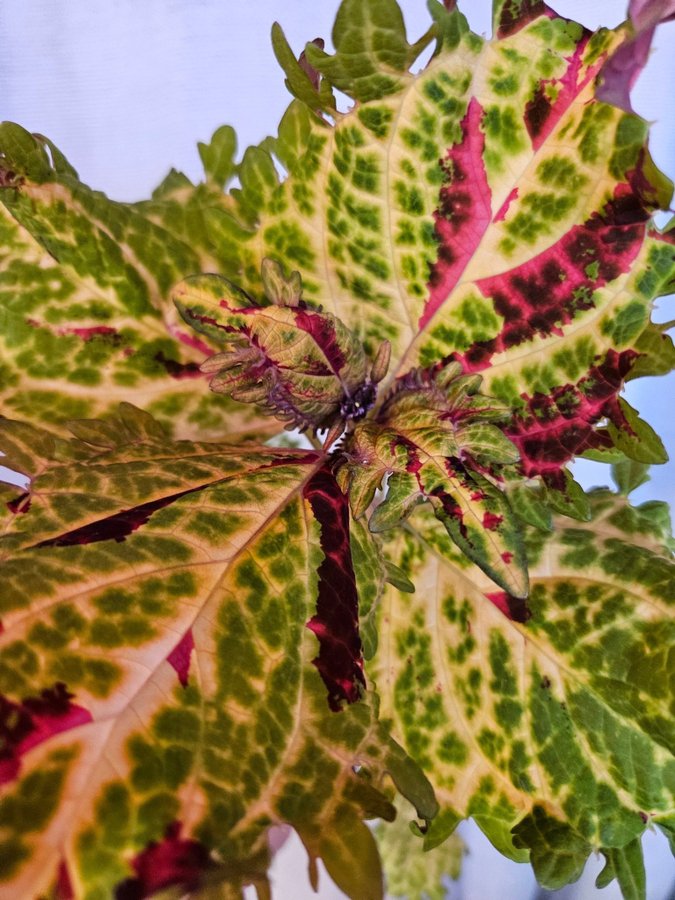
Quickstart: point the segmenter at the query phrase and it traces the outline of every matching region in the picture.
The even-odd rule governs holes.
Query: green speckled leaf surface
[[[379,648],[371,670],[381,695],[383,712],[395,719],[394,733],[430,776],[442,806],[460,817],[472,815],[496,847],[516,860],[528,849],[542,884],[558,888],[579,875],[590,852],[601,849],[609,855],[627,850],[650,822],[673,822],[672,666],[668,656],[673,637],[673,581],[675,570],[662,528],[648,505],[634,508],[622,497],[601,491],[592,495],[593,518],[588,524],[571,527],[558,519],[554,535],[532,531],[528,545],[531,585],[526,622],[512,621],[513,598],[490,587],[482,574],[448,558],[447,538],[429,516],[414,514],[404,532],[387,544],[387,551],[418,588],[413,596],[389,588],[381,607]],[[555,867],[556,854],[573,868]]]
[[[378,856],[363,817],[395,815],[388,790],[377,787],[386,772],[428,819],[436,807],[428,782],[376,721],[377,700],[364,692],[358,639],[348,674],[334,646],[346,639],[344,628],[331,643],[334,625],[321,607],[333,555],[352,573],[348,546],[338,545],[341,526],[327,517],[338,497],[315,452],[166,441],[145,414],[123,408],[117,428],[135,432],[136,441],[109,449],[110,433],[87,422],[74,427],[87,437],[68,444],[43,439],[39,455],[29,456],[40,437],[32,427],[6,423],[7,447],[15,464],[33,476],[30,490],[4,505],[2,548],[3,585],[1,646],[3,826],[6,889],[26,898],[46,893],[65,877],[78,897],[110,896],[116,888],[144,894],[179,880],[187,886],[203,879],[264,883],[269,853],[265,836],[271,824],[294,824],[312,858],[322,858],[333,878],[354,896],[377,896],[381,882]],[[326,685],[348,702],[364,697],[338,714],[328,707]],[[183,871],[169,860],[172,850],[185,854]]]

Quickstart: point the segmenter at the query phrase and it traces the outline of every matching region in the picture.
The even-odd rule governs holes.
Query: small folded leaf
[[[552,510],[560,514],[583,521],[589,521],[591,514],[588,497],[585,491],[568,470],[562,470],[552,479],[546,480],[546,499]]]
[[[299,306],[302,295],[302,284],[299,272],[294,271],[287,278],[282,267],[276,260],[265,258],[262,264],[262,279],[265,295],[271,303],[280,306],[290,306],[295,307]]]
[[[615,879],[617,880],[624,900],[646,900],[646,877],[642,849],[639,839],[636,839],[624,847],[620,848],[603,849],[602,853],[606,860],[605,867],[596,879],[596,888],[601,889],[607,886]]]
[[[333,30],[332,37],[336,52],[332,57],[311,43],[305,47],[306,60],[338,89],[361,102],[377,99],[400,90],[409,79],[408,68],[423,49],[424,45],[410,45],[407,40],[401,9],[395,0],[343,0],[338,12]]]
[[[409,807],[397,801],[396,806],[399,814],[392,825],[379,824],[375,829],[375,835],[381,855],[386,876],[387,897],[403,897],[407,900],[446,900],[447,894],[446,879],[456,880],[460,876],[462,859],[466,849],[460,837],[456,835],[446,840],[443,846],[428,850],[424,841],[411,834]]]
[[[301,101],[311,110],[334,109],[335,105],[331,94],[332,103],[326,108],[326,97],[319,92],[318,86],[313,83],[307,72],[298,61],[289,44],[280,25],[276,21],[272,27],[272,45],[276,59],[286,75],[286,87],[292,95]]]
[[[638,377],[653,375],[663,375],[667,374],[675,369],[675,345],[667,330],[672,327],[672,322],[665,325],[650,322],[640,336],[636,342],[636,349],[640,355],[635,362],[627,378],[628,381]]]
[[[406,593],[414,593],[415,589],[414,583],[408,578],[400,567],[396,566],[392,561],[385,560],[385,573],[386,581],[397,589]]]
[[[322,859],[329,875],[341,891],[354,900],[384,900],[383,874],[376,842],[371,831],[361,818],[347,808],[340,808],[327,826],[319,831],[304,831],[299,833],[309,852]]]
[[[480,462],[489,465],[493,463],[504,464],[513,464],[519,461],[520,455],[516,446],[495,426],[482,422],[480,423],[471,423],[458,427],[456,434],[459,448],[469,453]]]
[[[198,143],[198,150],[207,178],[211,180],[216,187],[222,190],[233,176],[236,169],[235,159],[237,148],[236,134],[233,128],[227,124],[217,129],[212,136],[209,143]]]
[[[443,50],[448,51],[454,50],[460,43],[464,35],[470,33],[469,25],[464,15],[452,4],[443,3],[439,0],[427,0],[427,8],[438,29],[436,55]]]
[[[543,491],[539,486],[520,483],[514,483],[507,487],[507,495],[512,508],[516,515],[525,523],[544,531],[552,531],[552,516]]]
[[[372,532],[377,533],[389,530],[397,526],[408,517],[416,505],[425,499],[417,480],[414,475],[404,472],[395,472],[389,477],[385,499],[375,508],[369,520],[369,527]]]
[[[662,441],[651,426],[639,417],[638,412],[631,407],[624,399],[620,398],[618,402],[626,424],[622,427],[618,427],[612,422],[608,422],[608,431],[616,447],[624,453],[631,459],[646,464],[660,464],[668,461],[668,455]]]
[[[632,459],[626,459],[618,463],[613,464],[611,468],[612,477],[619,490],[624,496],[628,496],[631,492],[650,480],[648,464],[636,461]]]
[[[481,475],[456,463],[448,463],[447,468],[449,476],[447,486],[438,486],[431,491],[431,503],[438,519],[443,523],[451,537],[464,554],[498,584],[515,597],[524,598],[528,593],[527,562],[520,527],[503,492]]]

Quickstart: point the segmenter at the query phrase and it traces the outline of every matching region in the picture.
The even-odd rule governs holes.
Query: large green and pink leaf
[[[552,13],[544,4],[506,4],[496,12],[498,39],[489,43],[470,33],[458,11],[436,9],[439,49],[427,67],[415,77],[408,70],[415,45],[408,45],[396,4],[386,0],[343,4],[334,35],[335,57],[309,44],[305,56],[324,77],[359,102],[354,110],[330,123],[313,113],[320,105],[299,91],[284,121],[277,149],[290,177],[261,201],[256,238],[261,254],[287,259],[302,271],[307,300],[321,304],[361,334],[370,349],[384,337],[392,342],[395,374],[457,358],[467,371],[483,373],[486,390],[515,408],[508,434],[521,450],[525,475],[544,475],[553,487],[561,487],[560,467],[575,455],[612,442],[611,435],[594,427],[605,419],[626,432],[634,431],[616,397],[645,351],[639,340],[648,325],[652,300],[671,286],[675,262],[671,239],[648,226],[652,210],[668,205],[672,187],[651,163],[646,144],[647,124],[637,116],[593,98],[599,76],[609,80],[606,65],[616,47],[630,41],[629,29],[589,31]],[[361,22],[358,32],[346,22]]]
[[[7,207],[51,254],[85,272],[103,257],[107,284],[116,280],[121,266],[102,244],[109,231],[118,238],[139,283],[138,300],[155,307],[172,335],[184,327],[167,302],[172,280],[200,271],[217,269],[255,297],[262,295],[261,262],[274,257],[302,272],[307,302],[319,305],[359,333],[371,354],[383,338],[393,342],[393,374],[455,358],[485,377],[485,389],[517,409],[508,435],[520,447],[525,475],[542,475],[559,488],[561,465],[576,454],[611,443],[611,435],[594,427],[606,418],[623,431],[634,430],[615,398],[643,350],[638,340],[648,326],[651,301],[673,281],[673,243],[647,225],[652,210],[668,204],[671,186],[651,164],[646,146],[647,125],[638,116],[593,98],[599,76],[612,89],[609,65],[617,46],[630,44],[633,33],[627,28],[590,33],[538,3],[496,6],[496,40],[488,42],[470,32],[461,14],[432,3],[435,26],[420,41],[409,43],[395,0],[344,0],[335,25],[333,57],[309,43],[302,66],[296,64],[279,28],[274,43],[295,96],[276,137],[246,151],[237,165],[233,131],[221,128],[201,150],[208,181],[196,187],[174,172],[149,203],[132,207],[109,203],[80,184],[58,154],[52,168],[41,143],[9,132],[1,149],[12,177],[3,193]],[[410,64],[434,36],[437,51],[421,74],[410,74]],[[334,111],[332,86],[354,98],[359,104],[347,115]],[[226,196],[218,192],[235,174],[241,185]],[[289,175],[280,183],[273,157],[277,157]],[[98,319],[64,327],[104,328]],[[172,362],[187,362],[172,343]],[[195,431],[202,413],[190,412]]]
[[[483,574],[458,556],[453,565],[447,538],[433,519],[419,511],[385,549],[417,587],[414,595],[387,588],[379,611],[380,646],[370,668],[382,700],[382,713],[393,718],[395,735],[426,772],[436,790],[442,810],[424,840],[434,847],[462,817],[472,816],[494,844],[505,854],[521,861],[529,856],[541,883],[553,889],[579,877],[590,851],[603,851],[628,897],[645,895],[630,888],[630,880],[645,881],[638,838],[651,822],[670,829],[675,815],[669,649],[673,639],[673,592],[675,569],[670,550],[667,506],[658,502],[632,508],[627,499],[604,490],[591,494],[592,522],[572,527],[559,520],[553,536],[532,530],[529,542],[531,592],[526,604],[491,587]],[[626,490],[640,481],[643,471],[627,472],[618,478]]]
[[[290,824],[298,831],[312,859],[322,858],[332,876],[350,896],[378,896],[383,882],[375,844],[363,818],[395,816],[389,793],[378,786],[385,771],[428,819],[436,807],[429,785],[376,719],[376,700],[366,691],[358,624],[357,577],[351,556],[348,504],[321,456],[314,452],[187,442],[170,443],[147,415],[125,406],[114,425],[83,421],[72,426],[78,437],[68,441],[19,423],[3,422],[1,444],[14,468],[32,479],[27,490],[3,494],[0,764],[5,889],[17,896],[100,896],[141,897],[170,886],[187,890],[217,881],[264,884],[269,863],[268,832],[273,824]],[[372,572],[358,577],[367,588]]]

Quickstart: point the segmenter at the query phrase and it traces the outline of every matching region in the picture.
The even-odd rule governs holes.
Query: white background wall
[[[144,199],[172,165],[198,180],[201,171],[195,141],[208,139],[217,126],[227,122],[237,127],[241,149],[274,132],[289,99],[271,49],[269,30],[274,19],[279,19],[293,48],[299,51],[306,41],[320,35],[328,40],[338,1],[334,0],[112,0],[3,0],[0,10],[0,119],[9,119],[50,137],[74,164],[84,181],[120,200]],[[661,28],[648,69],[641,77],[633,98],[637,111],[653,122],[652,152],[658,165],[675,178],[675,99],[675,22]],[[470,850],[460,882],[449,891],[456,900],[536,900],[553,895],[537,890],[530,868],[503,860],[469,822],[462,830]],[[655,427],[675,454],[675,419],[670,399],[675,393],[675,376],[658,379],[642,379],[629,385],[628,398]],[[305,882],[303,851],[294,840],[280,855],[275,870],[275,900],[301,900],[314,896]],[[549,0],[556,11],[593,27],[618,24],[624,17],[623,0]],[[650,900],[669,899],[675,875],[664,840],[653,834],[645,836]],[[621,896],[614,886],[597,893],[591,885],[602,864],[592,860],[580,883],[554,895],[565,900],[615,899]],[[672,462],[653,471],[652,481],[635,495],[639,500],[655,497],[675,502],[675,466]],[[490,0],[465,0],[460,5],[477,33],[490,34]],[[428,17],[423,0],[400,0],[412,38],[426,31]],[[577,471],[587,485],[607,482],[606,468],[585,462]],[[675,317],[664,300],[655,317],[664,322]],[[324,878],[321,898],[342,896]]]

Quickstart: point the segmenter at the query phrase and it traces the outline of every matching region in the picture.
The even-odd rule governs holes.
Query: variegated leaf
[[[447,538],[432,518],[418,512],[386,550],[417,587],[413,596],[388,588],[381,606],[379,650],[370,668],[382,698],[382,712],[394,718],[394,733],[430,777],[443,810],[425,838],[431,847],[444,837],[460,818],[471,815],[499,850],[517,860],[531,859],[540,883],[552,889],[577,879],[591,850],[602,850],[608,861],[608,872],[633,896],[623,879],[640,878],[639,837],[651,822],[671,829],[675,814],[671,666],[675,567],[669,548],[669,524],[664,503],[632,507],[626,499],[603,490],[591,494],[593,520],[583,526],[557,521],[554,535],[531,531],[529,546],[531,590],[526,617],[520,601],[492,589],[481,572],[458,559],[450,563]]]
[[[70,418],[113,414],[119,402],[133,396],[135,403],[150,411],[180,437],[208,437],[249,430],[276,431],[247,407],[241,407],[224,397],[209,397],[198,365],[214,350],[195,336],[167,321],[168,290],[181,278],[210,264],[207,250],[155,224],[133,204],[116,203],[83,185],[58,152],[10,122],[0,127],[0,291],[0,399],[4,414],[44,424],[61,424]]]
[[[0,127],[0,392],[4,413],[31,421],[0,420],[2,460],[31,481],[26,490],[2,487],[0,677],[0,876],[11,896],[140,898],[166,889],[236,897],[248,882],[265,894],[270,826],[287,822],[299,832],[313,861],[320,857],[339,886],[354,898],[380,896],[383,884],[376,845],[363,819],[394,817],[387,772],[427,821],[437,812],[428,782],[392,738],[389,727],[433,780],[443,807],[425,834],[424,847],[441,844],[462,816],[471,815],[505,854],[532,861],[541,883],[554,887],[575,879],[592,848],[606,856],[599,885],[617,877],[627,898],[645,893],[639,838],[648,821],[674,832],[668,650],[672,637],[672,544],[661,503],[633,507],[605,491],[587,497],[565,466],[578,453],[613,463],[624,496],[665,453],[656,433],[618,396],[625,380],[672,370],[675,358],[666,327],[649,322],[652,301],[675,286],[674,228],[653,229],[650,214],[670,202],[671,187],[648,157],[646,123],[631,112],[627,90],[644,62],[655,23],[672,15],[671,3],[630,0],[631,24],[592,34],[535,0],[494,0],[495,39],[474,36],[453,2],[428,1],[434,25],[418,41],[408,39],[396,0],[342,0],[333,33],[334,54],[315,40],[297,60],[277,25],[272,42],[294,98],[274,137],[236,157],[235,133],[226,125],[199,148],[207,180],[197,186],[173,170],[147,203],[117,204],[86,187],[52,143],[9,123]],[[259,319],[253,337],[229,308],[225,323],[264,355],[308,429],[329,424],[328,448],[347,423],[340,456],[233,443],[229,436],[267,429],[254,409],[208,393],[198,367],[223,341],[191,335],[170,300],[177,282],[216,271]],[[205,365],[228,392],[273,407],[263,373],[249,369],[230,347]],[[392,370],[369,420],[354,428],[343,405],[386,376],[385,341],[392,345]],[[457,366],[476,416],[461,422],[450,383],[439,400],[427,388]],[[358,516],[370,505],[386,473],[388,495],[369,520],[375,532],[411,516],[381,547]],[[331,360],[325,325],[349,358],[318,387],[316,368]],[[525,558],[512,512],[533,525],[527,550],[533,588],[528,600]],[[362,643],[383,698],[383,720],[363,674]],[[297,334],[301,277],[303,310],[320,328]],[[182,441],[168,442],[160,426],[125,398],[153,412]],[[418,75],[410,67],[432,40],[434,55]],[[336,89],[357,102],[347,114],[336,110]],[[446,531],[425,508],[412,510],[419,498],[430,500]],[[574,527],[550,511],[591,520]],[[298,343],[288,358],[275,342]],[[203,442],[226,432],[228,444]]]
[[[457,879],[460,874],[463,855],[467,849],[458,834],[453,835],[440,846],[429,848],[412,833],[414,828],[409,824],[410,812],[406,815],[404,803],[396,800],[399,813],[394,823],[381,823],[376,829],[376,835],[386,874],[388,896],[405,898],[405,900],[445,900],[449,892],[443,880],[450,878]]]
[[[304,68],[294,68],[279,28],[274,42],[296,96],[280,126],[279,137],[247,150],[237,166],[233,132],[221,129],[202,150],[210,180],[197,188],[175,172],[149,205],[139,206],[121,227],[133,259],[141,253],[134,219],[142,219],[146,246],[154,234],[168,235],[173,249],[163,253],[159,305],[165,301],[171,265],[181,276],[213,266],[254,296],[261,294],[260,267],[264,257],[277,258],[302,272],[307,302],[318,304],[361,334],[370,353],[383,338],[393,343],[393,374],[456,357],[467,370],[484,372],[486,391],[512,404],[517,412],[508,434],[521,450],[525,475],[543,475],[555,489],[565,488],[559,476],[561,463],[595,446],[612,443],[612,434],[595,430],[596,423],[608,417],[619,430],[631,430],[616,395],[634,365],[653,299],[673,281],[674,262],[671,239],[649,228],[650,211],[669,202],[670,185],[651,163],[646,147],[646,124],[636,116],[594,99],[596,80],[628,33],[625,28],[591,34],[538,3],[507,3],[495,8],[497,39],[489,43],[471,33],[460,13],[431,4],[436,26],[420,41],[409,43],[395,0],[344,0],[335,25],[333,57],[310,43],[303,63],[322,86],[317,90]],[[19,157],[24,168],[5,193],[7,205],[43,244],[63,255],[69,244],[54,236],[55,185],[67,216],[77,220],[83,198],[86,216],[104,217],[98,196],[83,190],[61,162],[56,179],[38,150],[25,142],[17,149],[13,133],[3,152]],[[349,115],[336,114],[329,99],[331,84],[360,102]],[[410,63],[435,35],[438,47],[429,65],[417,76],[409,73]],[[241,185],[225,197],[213,189],[237,174]],[[271,155],[280,159],[290,176],[280,184]],[[170,310],[163,311],[172,332],[181,326]],[[334,125],[318,113],[330,109]],[[120,215],[108,205],[104,215]]]
[[[32,478],[29,490],[3,505],[0,694],[0,761],[3,880],[7,896],[143,897],[168,887],[190,890],[224,880],[234,890],[251,881],[264,887],[269,859],[267,836],[271,825],[288,823],[298,831],[312,859],[321,858],[335,881],[353,898],[381,895],[382,877],[375,842],[362,819],[396,815],[382,778],[387,772],[427,819],[437,808],[427,781],[376,720],[377,700],[365,690],[359,633],[356,578],[350,550],[348,505],[320,455],[314,452],[187,442],[168,443],[145,413],[123,407],[116,429],[90,422],[75,423],[76,440],[55,439],[28,425],[4,422],[0,444],[16,467]]]

